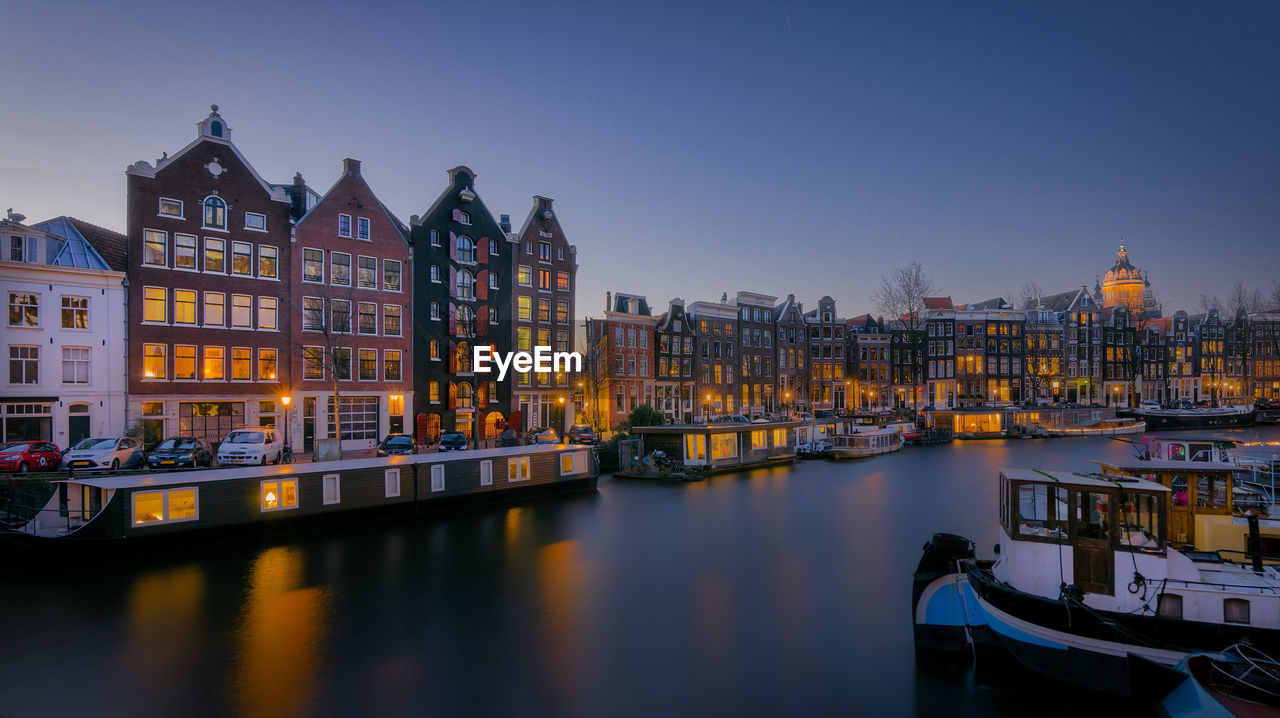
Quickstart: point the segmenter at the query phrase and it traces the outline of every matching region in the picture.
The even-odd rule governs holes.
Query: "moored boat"
[[[1199,407],[1170,409],[1143,407],[1116,410],[1116,417],[1128,417],[1145,421],[1148,431],[1248,427],[1256,423],[1257,411],[1253,406],[1241,405],[1210,408]]]
[[[1146,423],[1130,418],[1118,418],[1116,419],[1099,419],[1069,426],[1051,428],[1046,430],[1047,436],[1062,437],[1093,436],[1119,436],[1145,433],[1146,429]]]
[[[848,434],[835,435],[831,441],[831,457],[835,459],[862,458],[893,452],[903,449],[903,434],[895,428],[885,428],[871,431]]]
[[[1195,652],[1219,652],[1242,640],[1273,656],[1280,650],[1280,573],[1258,561],[1248,566],[1193,552],[1182,553],[1168,545],[1164,500],[1170,488],[1135,477],[1009,469],[1000,474],[1000,541],[994,562],[973,558],[972,544],[962,537],[938,535],[927,546],[915,575],[913,610],[918,646],[968,651],[981,643],[998,646],[1032,669],[1059,679],[1097,690],[1130,694],[1129,656],[1139,656],[1163,666],[1173,666]]]

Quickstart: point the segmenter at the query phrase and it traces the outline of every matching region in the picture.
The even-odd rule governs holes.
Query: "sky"
[[[810,307],[829,294],[845,317],[877,310],[870,298],[884,274],[919,260],[943,294],[963,302],[1010,295],[1031,281],[1048,294],[1092,284],[1110,267],[1122,236],[1134,264],[1148,273],[1164,310],[1194,309],[1202,292],[1226,297],[1235,281],[1266,292],[1280,273],[1280,2],[1260,0],[1125,2],[661,2],[167,3],[139,0],[124,5],[8,0],[0,54],[8,97],[0,123],[0,208],[12,207],[33,222],[66,214],[124,231],[126,166],[185,147],[214,102],[233,131],[232,139],[264,178],[284,183],[297,171],[322,192],[338,177],[343,157],[359,158],[371,187],[402,220],[424,212],[445,186],[447,169],[463,163],[477,172],[476,190],[492,212],[523,222],[535,194],[552,197],[569,240],[579,248],[578,315],[600,315],[608,289],[644,295],[660,310],[671,297],[711,300],[743,290],[795,297]]]

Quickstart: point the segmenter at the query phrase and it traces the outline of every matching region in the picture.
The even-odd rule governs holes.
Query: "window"
[[[269,348],[258,348],[258,381],[275,381],[277,377],[277,350]]]
[[[61,299],[62,303],[61,322],[62,328],[69,329],[87,329],[88,297],[63,296]]]
[[[144,231],[143,265],[168,267],[167,256],[167,233],[149,229]]]
[[[196,255],[196,247],[197,239],[195,235],[178,234],[174,234],[175,248],[175,252],[174,267],[194,271],[197,269]]]
[[[251,377],[251,367],[252,359],[251,350],[247,348],[232,348],[232,379],[239,381],[248,381]]]
[[[402,378],[401,365],[401,350],[384,350],[384,380],[389,381],[400,381]]]
[[[194,380],[196,377],[196,347],[188,345],[176,345],[174,355],[174,376],[175,380]]]
[[[471,225],[471,217],[469,213],[464,211],[458,210],[456,215],[456,219],[458,223],[465,225]]]
[[[377,335],[377,304],[372,302],[359,302],[357,306],[358,314],[358,333],[366,335]]]
[[[258,264],[258,274],[259,278],[266,278],[273,279],[277,278],[277,264],[278,250],[275,246],[259,245],[258,248],[259,257]]]
[[[38,251],[38,238],[33,236],[24,236],[12,235],[10,238],[10,246],[9,261],[18,262],[37,263]]]
[[[393,291],[397,292],[401,291],[401,272],[402,266],[400,261],[385,259],[383,261],[384,272],[383,279],[383,289],[386,291]]]
[[[558,300],[556,302],[556,322],[561,323],[567,323],[569,320],[569,305],[568,301]]]
[[[445,489],[445,466],[439,464],[431,466],[430,474],[431,478],[431,492],[443,492]]]
[[[476,260],[476,249],[474,241],[470,238],[464,235],[458,235],[456,242],[456,257],[457,261],[474,263]]]
[[[332,350],[332,360],[335,373],[337,379],[343,381],[351,381],[351,352],[350,348],[340,347]]]
[[[169,489],[161,491],[140,491],[132,494],[131,519],[134,526],[195,520],[199,519],[198,506],[198,487]]]
[[[143,367],[143,375],[145,379],[166,379],[166,345],[160,344],[144,344]]]
[[[532,286],[532,268],[524,265],[519,265],[517,272],[517,281],[520,286]]]
[[[517,296],[517,318],[521,321],[531,321],[532,315],[532,298],[525,296]]]
[[[440,345],[439,340],[433,339],[429,341],[428,349],[429,347],[429,359],[434,360],[440,360]]]
[[[64,347],[62,349],[62,384],[87,384],[89,380],[89,367],[90,349],[86,347]]]
[[[401,323],[402,307],[398,305],[383,305],[383,334],[386,336],[392,336],[396,337],[401,336]]]
[[[438,381],[431,381],[429,384],[429,403],[439,403],[440,399],[440,385]]]
[[[350,333],[351,329],[351,302],[348,300],[335,299],[331,301],[331,307],[332,315],[331,326],[334,332],[339,333]]]
[[[441,242],[439,232],[438,230],[432,229],[430,232],[430,244],[437,247],[441,246]]]
[[[336,504],[340,503],[340,474],[327,474],[322,477],[322,497],[324,505]]]
[[[737,434],[718,434],[710,437],[711,449],[711,460],[738,457],[738,438]]]
[[[474,277],[468,270],[459,270],[456,274],[456,297],[460,299],[470,300],[475,298]]]
[[[514,482],[528,480],[530,477],[530,461],[528,457],[508,459],[508,482]]]
[[[538,321],[543,322],[550,322],[551,317],[550,300],[545,298],[538,298]]]
[[[550,270],[539,269],[538,272],[538,288],[542,290],[551,290],[551,274]]]
[[[357,238],[363,240],[370,240],[371,236],[370,229],[370,221],[368,218],[360,217],[357,220]]]
[[[538,256],[540,261],[547,262],[551,261],[551,244],[548,242],[538,242]]]
[[[183,203],[182,201],[165,198],[159,198],[159,204],[158,215],[179,218],[183,218]]]
[[[204,238],[204,271],[210,273],[226,273],[225,256],[225,243],[223,239],[208,238]]]
[[[211,196],[204,201],[203,208],[203,226],[206,228],[226,230],[226,213],[227,207],[225,202],[216,196]]]
[[[258,297],[258,329],[274,330],[277,328],[278,298],[272,297]]]
[[[480,486],[492,486],[493,480],[493,464],[492,460],[485,460],[481,462],[480,469]]]
[[[706,436],[699,434],[685,434],[685,460],[688,462],[705,462],[706,458]]]
[[[174,323],[179,324],[194,325],[197,321],[196,313],[197,293],[195,290],[174,289],[174,308],[175,312]]]
[[[388,498],[400,496],[400,468],[386,469],[384,473],[384,495]]]
[[[324,320],[324,302],[323,298],[317,297],[303,297],[302,310],[302,327],[304,331],[322,331],[325,325]]]
[[[266,231],[266,216],[258,213],[246,212],[245,217],[245,229],[256,231]]]
[[[252,276],[253,244],[245,242],[232,242],[232,273],[236,275],[248,276]]]
[[[1247,599],[1237,598],[1227,598],[1223,600],[1224,618],[1225,623],[1243,624],[1248,625],[1250,622],[1250,603]]]
[[[767,430],[757,430],[751,432],[751,447],[753,450],[766,449],[768,448]],[[748,404],[748,401],[744,399],[743,405]],[[744,396],[747,388],[744,386]]]
[[[1163,617],[1182,619],[1183,615],[1183,597],[1177,594],[1169,593],[1162,593],[1157,596],[1158,602],[1157,615]]]
[[[324,254],[322,250],[309,248],[302,249],[303,261],[303,273],[302,282],[323,283],[324,279],[323,266],[324,258]]]
[[[232,326],[236,328],[252,328],[252,298],[250,295],[232,294]]]
[[[570,291],[569,273],[561,271],[556,273],[556,289],[559,291]]]
[[[346,214],[338,214],[338,222],[337,233],[339,237],[347,238],[351,238],[351,216]]]
[[[31,346],[9,346],[10,369],[9,384],[38,384],[39,347]]]
[[[1196,483],[1196,503],[1198,508],[1227,509],[1227,477],[1217,477],[1206,475],[1198,475]]]
[[[360,288],[373,289],[377,289],[378,285],[377,280],[377,259],[373,257],[363,256],[359,256],[357,270],[357,283]]]
[[[497,255],[499,251],[498,243],[497,240],[489,240],[489,253],[492,258]]]
[[[203,324],[206,326],[223,326],[225,322],[225,294],[218,292],[204,292],[204,315]]]
[[[143,322],[157,322],[162,323],[167,321],[167,289],[160,287],[144,287],[144,311]],[[12,323],[12,307],[11,309],[11,325]]]
[[[560,472],[561,476],[582,473],[587,472],[587,456],[585,451],[575,451],[560,454]]]
[[[223,347],[209,346],[203,347],[203,378],[206,380],[215,380],[220,381],[225,379],[225,356]]]
[[[377,381],[377,351],[374,349],[362,349],[358,349],[358,363],[359,379],[362,381]]]
[[[488,274],[488,285],[490,289],[498,289],[499,283],[499,279],[497,271],[490,270]]]
[[[429,306],[429,318],[432,320],[441,320],[441,315],[440,306],[439,302],[432,301]]]
[[[349,254],[334,252],[331,256],[331,261],[330,280],[332,285],[339,286],[350,286],[351,280],[350,274],[351,266],[351,257]]]
[[[307,346],[303,348],[304,375],[304,379],[309,380],[323,380],[324,376],[324,347]]]
[[[260,490],[260,511],[265,512],[298,508],[297,479],[290,479],[261,481]]]

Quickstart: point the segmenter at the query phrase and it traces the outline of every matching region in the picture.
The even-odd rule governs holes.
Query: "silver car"
[[[269,463],[280,463],[283,450],[283,442],[279,433],[276,429],[268,427],[240,428],[229,433],[218,446],[217,461],[219,465],[265,465]]]
[[[63,454],[60,467],[65,470],[103,470],[116,471],[120,469],[140,468],[145,460],[141,443],[135,437],[124,437],[99,437],[83,439],[71,447]]]

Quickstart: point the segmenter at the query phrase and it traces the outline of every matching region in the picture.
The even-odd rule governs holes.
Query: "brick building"
[[[925,329],[926,372],[927,389],[925,403],[940,409],[954,407],[956,399],[955,362],[955,307],[950,297],[925,297],[923,319]]]
[[[812,410],[831,410],[845,407],[846,393],[852,386],[846,387],[844,374],[845,364],[845,320],[837,316],[834,301],[830,296],[824,296],[818,302],[818,307],[804,315],[808,327],[809,347],[809,392]]]
[[[695,413],[704,420],[738,412],[736,371],[737,367],[737,308],[727,302],[727,296],[722,296],[720,303],[700,301],[692,303],[688,308],[689,315],[694,322],[699,345],[695,357],[695,367],[696,387],[694,405],[699,408]]]
[[[607,310],[603,319],[592,319],[587,322],[587,341],[593,369],[587,372],[585,392],[597,409],[595,413],[588,412],[588,416],[599,426],[616,431],[638,405],[652,402],[654,383],[652,364],[655,320],[645,297],[637,295],[608,292],[606,298]]]
[[[775,410],[774,388],[776,381],[773,346],[774,330],[773,307],[777,297],[753,292],[740,291],[736,295],[734,303],[738,309],[738,334],[740,338],[740,369],[739,374],[741,393],[740,412],[752,419],[761,418]]]
[[[846,321],[846,326],[849,333],[848,347],[853,356],[848,363],[855,368],[851,390],[851,398],[854,408],[860,410],[878,410],[887,407],[892,400],[890,378],[890,349],[891,337],[883,322],[867,314]]]
[[[789,294],[785,300],[773,308],[773,321],[776,331],[777,362],[775,372],[775,400],[779,411],[789,412],[808,408],[808,326],[805,320],[802,304],[795,302],[795,294]]]
[[[656,369],[654,388],[654,407],[663,413],[671,423],[687,423],[693,421],[694,407],[695,374],[694,357],[698,339],[692,322],[686,314],[683,299],[675,298],[669,301],[668,310],[657,318],[654,330],[655,338],[654,362]]]

